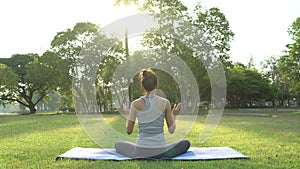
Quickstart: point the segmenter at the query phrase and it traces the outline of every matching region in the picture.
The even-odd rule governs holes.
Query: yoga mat
[[[187,152],[183,154],[173,158],[153,159],[155,158],[145,158],[145,160],[182,160],[186,161],[191,160],[209,160],[232,159],[245,159],[249,158],[249,157],[229,147],[207,147],[201,148],[191,147]],[[65,159],[72,159],[95,160],[112,160],[116,161],[127,160],[138,160],[133,158],[129,158],[117,153],[114,149],[110,149],[90,148],[75,147],[70,150],[56,157],[56,160]]]

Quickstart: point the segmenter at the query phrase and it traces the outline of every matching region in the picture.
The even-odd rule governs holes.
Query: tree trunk
[[[129,78],[129,83],[128,92],[129,98],[129,102],[130,102],[134,101],[132,99],[132,82],[131,84],[130,80]]]
[[[297,106],[299,106],[300,104],[300,92],[298,93]]]
[[[28,114],[32,114],[36,113],[36,109],[34,104],[33,103],[29,103],[28,108],[30,109],[30,113]]]

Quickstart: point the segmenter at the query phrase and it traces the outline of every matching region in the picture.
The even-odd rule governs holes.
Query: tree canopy
[[[293,42],[291,44],[287,44],[286,47],[287,48],[285,52],[286,54],[280,57],[279,62],[278,68],[280,72],[282,72],[283,77],[290,83],[290,91],[294,96],[297,95],[298,99],[297,99],[299,104],[300,100],[300,17],[298,17],[292,24],[288,30],[289,35],[290,35]]]
[[[255,102],[259,102],[262,100],[272,100],[273,98],[273,93],[271,85],[269,80],[266,78],[254,68],[248,67],[241,64],[235,64],[233,67],[226,72],[227,76],[226,81],[227,79],[227,97],[228,103],[232,106],[253,106],[254,101]],[[265,106],[263,105],[258,104],[260,105],[255,104],[255,106]]]
[[[59,75],[58,69],[54,69],[48,66],[47,63],[48,59],[43,61],[43,55],[40,59],[39,56],[35,54],[23,54],[25,55],[17,54],[19,55],[14,55],[10,58],[1,60],[1,68],[0,73],[3,77],[1,81],[1,91],[0,95],[2,103],[6,103],[17,102],[25,107],[29,108],[31,114],[36,112],[36,105],[41,101],[47,98],[46,96],[53,90],[57,88],[59,80],[57,75]]]

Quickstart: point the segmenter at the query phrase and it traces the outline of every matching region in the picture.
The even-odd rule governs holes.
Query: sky
[[[50,48],[50,44],[57,32],[63,31],[74,26],[78,22],[91,22],[97,24],[103,27],[121,18],[132,15],[137,14],[137,12],[133,6],[129,7],[122,6],[116,8],[112,0],[42,0],[10,0],[0,2],[0,17],[1,21],[0,34],[0,57],[10,57],[14,54],[36,53],[41,54]],[[289,27],[297,17],[300,17],[300,0],[200,0],[205,8],[218,7],[225,15],[230,24],[232,30],[235,34],[234,40],[231,43],[230,59],[234,62],[248,63],[252,56],[254,63],[257,66],[266,59],[271,56],[280,56],[285,48],[285,45],[291,42],[290,38],[287,32]],[[198,0],[182,0],[183,4],[190,8],[194,6]]]

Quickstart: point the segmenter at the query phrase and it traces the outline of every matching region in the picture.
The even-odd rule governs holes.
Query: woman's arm
[[[180,110],[181,106],[181,104],[180,102],[177,106],[176,104],[172,110],[171,109],[170,103],[171,102],[167,101],[165,110],[166,116],[165,115],[166,120],[169,133],[173,134],[175,132],[176,126],[176,121],[175,123],[176,117],[176,113]]]
[[[128,114],[126,115],[128,115],[126,125],[126,131],[128,135],[132,134],[135,123],[136,117],[136,112],[137,114],[135,107],[134,109],[134,104],[132,103],[130,107],[130,110],[127,109]]]

